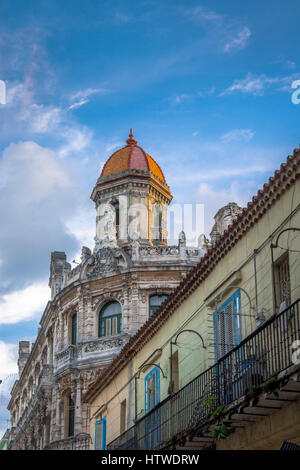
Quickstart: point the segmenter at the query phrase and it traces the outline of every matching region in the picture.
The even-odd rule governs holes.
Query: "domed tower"
[[[154,159],[139,146],[133,135],[131,128],[127,145],[113,153],[106,162],[94,188],[91,197],[96,205],[96,245],[95,250],[105,247],[124,247],[137,239],[141,245],[167,245],[167,209],[172,199],[171,193],[161,169]]]

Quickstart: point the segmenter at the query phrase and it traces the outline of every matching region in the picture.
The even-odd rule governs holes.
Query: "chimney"
[[[30,353],[30,342],[28,341],[20,341],[19,344],[19,353],[18,360],[19,376],[21,376],[21,374],[24,368]]]

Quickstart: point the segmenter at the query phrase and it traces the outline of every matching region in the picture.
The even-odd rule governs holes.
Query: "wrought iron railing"
[[[227,405],[244,396],[248,388],[262,384],[277,372],[283,371],[292,365],[293,342],[300,339],[300,298],[281,313],[273,316],[246,338],[211,367],[199,375],[176,393],[166,398],[142,418],[138,420],[134,426],[107,445],[108,450],[118,449],[123,450],[158,449],[166,447],[179,432],[205,424],[209,415],[209,410],[204,398],[213,396],[220,405]]]

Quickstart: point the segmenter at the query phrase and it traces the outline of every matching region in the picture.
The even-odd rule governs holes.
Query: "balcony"
[[[52,385],[53,375],[53,370],[52,366],[48,364],[44,364],[38,378],[37,385],[32,396],[29,400],[24,409],[22,415],[16,425],[13,429],[14,430],[11,436],[11,440],[17,439],[20,435],[31,419],[35,410],[40,402],[40,391],[46,389]]]
[[[98,338],[87,341],[81,342],[76,345],[70,345],[65,349],[56,354],[56,368],[55,373],[60,372],[70,367],[76,367],[85,363],[89,364],[96,363],[101,359],[101,361],[111,361],[113,358],[128,341],[130,337],[127,333],[122,333],[117,335]]]
[[[46,446],[45,446],[44,450],[89,450],[90,444],[90,438],[89,434],[83,433],[80,434],[56,441],[51,442],[51,443]]]
[[[143,450],[164,449],[176,446],[180,450],[180,439],[186,441],[186,436],[192,436],[188,448],[200,448],[214,441],[211,432],[211,412],[207,399],[213,397],[219,406],[224,406],[224,410],[230,410],[230,421],[233,426],[243,426],[247,420],[251,421],[257,417],[256,402],[250,400],[248,409],[246,405],[243,416],[236,412],[236,406],[244,403],[250,391],[256,391],[264,384],[272,383],[273,378],[288,376],[287,372],[294,369],[299,370],[300,366],[293,363],[293,343],[300,338],[300,298],[282,313],[272,317],[212,366],[194,379],[176,393],[168,397],[140,419],[131,428],[107,445],[108,450]],[[293,400],[300,396],[300,381],[290,381],[285,377],[285,383],[275,395],[257,397],[262,404],[266,415],[288,400]]]

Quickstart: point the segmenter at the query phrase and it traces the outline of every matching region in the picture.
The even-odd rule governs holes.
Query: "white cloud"
[[[220,139],[223,143],[227,143],[240,141],[244,141],[248,142],[249,141],[254,137],[255,133],[255,132],[249,129],[234,129],[224,134],[220,137]]]
[[[245,79],[235,80],[233,84],[223,92],[220,94],[223,95],[230,94],[237,91],[244,93],[248,93],[256,95],[262,95],[265,87],[268,82],[269,84],[269,79],[265,75],[261,75],[256,77],[249,73]]]
[[[42,105],[32,104],[32,105],[25,107],[19,115],[20,119],[26,121],[29,125],[32,132],[37,133],[43,133],[52,131],[62,120],[62,112],[61,108],[52,106],[46,106]]]
[[[184,102],[189,101],[192,97],[192,95],[184,93],[177,95],[172,99],[173,104],[180,104]]]
[[[75,109],[80,107],[87,103],[88,103],[89,100],[88,100],[84,98],[81,99],[81,100],[74,103],[67,108],[70,110]]]
[[[67,161],[61,160],[54,151],[30,141],[9,145],[4,151],[0,163],[0,219],[4,221],[0,231],[0,256],[1,260],[0,293],[6,293],[10,290],[18,290],[23,288],[26,282],[34,282],[44,278],[48,275],[49,258],[51,250],[75,250],[78,246],[76,239],[66,234],[64,221],[76,208],[83,192],[84,184],[84,178],[79,179],[79,170],[82,177],[82,164],[75,159],[71,159]]]
[[[106,154],[114,151],[114,150],[124,146],[124,142],[118,141],[119,142],[111,143],[107,144],[105,148],[105,152]]]
[[[74,152],[81,152],[87,148],[91,141],[92,137],[92,132],[86,127],[80,128],[69,128],[62,132],[62,136],[67,140],[65,142],[58,151],[59,156],[63,158]]]
[[[76,239],[80,242],[81,246],[85,246],[93,249],[94,245],[95,227],[95,217],[96,215],[94,207],[88,207],[84,206],[79,208],[73,216],[65,222],[65,225],[68,233],[76,237]],[[78,253],[76,255],[78,258]]]
[[[208,171],[203,170],[203,171],[188,173],[190,174],[181,174],[171,177],[168,179],[174,183],[180,183],[185,184],[186,182],[199,181],[213,181],[226,178],[241,177],[257,173],[263,173],[271,169],[271,166],[257,165],[247,166],[241,168],[231,167],[222,168],[216,169],[215,168]]]
[[[252,193],[251,187],[234,181],[228,189],[224,189],[219,191],[214,189],[212,185],[205,183],[201,183],[198,188],[196,194],[196,200],[200,203],[204,203],[204,223],[206,236],[210,233],[214,223],[214,216],[220,208],[231,202],[236,202],[239,206],[244,207],[251,197]]]
[[[14,383],[18,376],[17,375],[18,369],[17,365],[18,353],[17,345],[3,342],[5,341],[0,340],[0,379],[2,382],[0,385],[0,440],[3,435],[5,431],[9,426],[9,413],[7,409],[7,405],[9,401],[10,397],[10,391]]]
[[[299,74],[293,74],[288,76],[282,77],[269,77],[264,74],[258,76],[248,73],[247,78],[235,80],[233,84],[223,91],[219,96],[227,95],[236,92],[246,93],[251,94],[255,96],[262,96],[267,88],[275,85],[279,91],[291,91],[291,85],[293,81],[299,77]]]
[[[3,185],[13,186],[22,188],[22,200],[19,202],[23,205],[26,202],[35,202],[47,196],[60,188],[66,188],[70,185],[68,173],[57,158],[56,154],[51,150],[40,146],[34,142],[30,141],[26,142],[21,142],[17,144],[11,144],[4,150],[2,159],[0,162],[0,173]]]
[[[25,88],[23,83],[14,82],[10,82],[7,84],[6,93],[6,105],[8,106],[12,106],[16,105],[21,102],[24,98]]]
[[[285,63],[287,67],[288,68],[292,69],[296,68],[296,62],[290,60],[286,60],[286,63]]]
[[[246,25],[239,33],[225,44],[224,48],[224,52],[229,53],[237,50],[241,50],[245,48],[246,47],[251,36],[251,31]]]
[[[186,16],[187,16],[191,19],[197,21],[216,22],[220,22],[223,20],[223,16],[214,12],[214,11],[208,9],[201,6],[197,6],[193,8],[187,8],[183,10]]]
[[[17,351],[17,346],[14,344],[5,343],[4,341],[0,340],[0,379],[4,381],[1,385],[2,392],[6,384],[4,378],[5,377],[11,374],[15,374],[18,372],[17,363],[18,352]]]
[[[71,104],[68,108],[68,110],[70,110],[78,108],[89,102],[89,99],[87,99],[89,96],[97,94],[104,95],[110,92],[108,91],[110,90],[103,88],[87,88],[83,90],[80,90],[71,96],[70,100]]]
[[[30,285],[22,289],[13,291],[0,297],[0,324],[14,324],[23,321],[31,320],[42,313],[50,297],[50,291],[47,282],[38,282]]]

